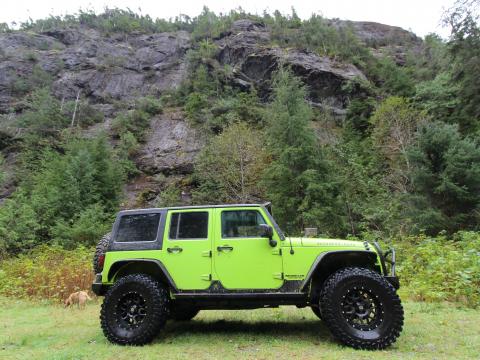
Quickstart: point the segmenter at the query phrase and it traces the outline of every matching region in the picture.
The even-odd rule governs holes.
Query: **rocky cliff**
[[[132,106],[134,99],[146,95],[159,96],[166,91],[178,87],[187,74],[187,52],[193,45],[190,34],[186,32],[143,34],[138,33],[105,35],[97,30],[83,26],[76,26],[38,33],[18,31],[0,34],[0,114],[3,114],[0,128],[2,144],[6,144],[17,135],[11,128],[16,116],[22,112],[21,86],[23,81],[36,76],[39,68],[53,79],[51,87],[55,97],[62,101],[74,100],[79,94],[94,109],[103,113],[105,122],[86,131],[92,135],[99,129],[109,130],[110,121],[121,111],[115,104],[119,102]],[[344,85],[367,79],[355,65],[341,62],[300,49],[284,48],[272,45],[270,31],[262,24],[247,20],[237,20],[230,30],[215,40],[218,49],[215,61],[221,65],[229,65],[233,71],[230,80],[233,86],[244,88],[255,87],[261,97],[267,99],[270,76],[280,64],[290,65],[293,71],[304,80],[309,92],[309,99],[313,106],[329,109],[337,117],[345,116],[349,95]],[[151,178],[159,174],[174,176],[191,173],[196,155],[203,146],[202,136],[186,122],[181,109],[171,109],[151,120],[151,127],[137,157],[137,165],[142,172],[137,185],[130,184],[128,188],[134,195],[148,189],[154,192],[159,185]],[[380,24],[360,22],[349,22],[360,40],[373,49],[377,56],[392,56],[398,64],[402,64],[405,46],[420,46],[421,42],[415,35],[402,29]],[[14,156],[7,154],[7,167],[14,165]],[[347,26],[346,22],[332,21],[332,26],[340,27]],[[129,194],[130,206],[136,197]]]

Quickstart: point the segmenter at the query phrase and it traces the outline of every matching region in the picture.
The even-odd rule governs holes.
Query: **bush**
[[[409,149],[408,158],[411,168],[411,180],[413,189],[411,198],[412,208],[409,214],[416,226],[413,230],[423,230],[429,234],[435,234],[442,230],[447,230],[449,234],[462,230],[480,230],[480,219],[478,213],[480,205],[480,184],[478,180],[480,175],[480,142],[478,136],[474,136],[462,138],[457,125],[451,125],[439,122],[433,122],[422,125],[417,132],[415,142]]]
[[[406,291],[413,299],[425,301],[457,301],[471,307],[480,307],[480,260],[480,233],[470,232],[460,232],[455,235],[454,240],[449,240],[444,236],[430,238],[423,235],[406,239],[397,245],[397,249],[401,262],[398,269],[402,284],[406,287]]]
[[[73,249],[79,246],[95,246],[101,236],[108,232],[110,229],[114,219],[111,215],[105,213],[102,207],[97,203],[86,208],[69,221],[59,220],[52,230],[52,234],[54,241],[68,249]]]
[[[100,137],[92,140],[70,139],[64,150],[64,155],[50,150],[42,156],[37,172],[26,179],[0,209],[0,250],[12,254],[27,250],[37,245],[50,242],[53,238],[66,247],[74,247],[82,243],[90,245],[94,242],[93,238],[111,222],[105,214],[112,214],[117,210],[124,178],[123,173],[104,137]]]
[[[161,100],[151,96],[148,96],[138,99],[137,104],[137,108],[153,116],[162,113],[162,108],[163,106]]]
[[[141,109],[133,110],[126,114],[120,114],[113,120],[112,125],[112,130],[115,136],[120,137],[128,132],[132,133],[138,141],[142,142],[146,131],[150,125],[151,114]]]
[[[189,119],[196,123],[201,123],[203,116],[203,110],[208,104],[208,97],[203,94],[197,92],[193,92],[188,95],[185,106],[185,110]]]
[[[0,295],[21,298],[28,298],[49,299],[61,301],[71,293],[76,291],[89,289],[94,275],[91,266],[91,261],[94,249],[82,247],[78,248],[74,251],[67,251],[58,246],[40,246],[34,250],[20,256],[4,260],[0,264]]]

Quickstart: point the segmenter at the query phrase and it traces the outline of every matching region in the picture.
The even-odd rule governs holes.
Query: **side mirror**
[[[266,224],[260,224],[259,227],[259,233],[260,237],[264,237],[269,239],[269,243],[271,247],[275,247],[277,245],[277,241],[273,240],[273,228],[270,226]]]

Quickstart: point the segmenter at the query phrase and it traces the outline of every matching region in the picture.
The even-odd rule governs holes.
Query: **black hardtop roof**
[[[155,212],[159,212],[171,210],[199,209],[212,208],[220,208],[243,207],[264,207],[270,204],[266,203],[264,204],[237,204],[203,205],[179,206],[172,207],[156,208],[149,208],[135,209],[123,210],[119,212],[120,214],[127,213],[137,212],[142,213]]]

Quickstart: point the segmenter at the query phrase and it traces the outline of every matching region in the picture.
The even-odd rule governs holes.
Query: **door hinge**
[[[205,257],[212,257],[212,251],[210,250],[206,251],[202,251],[202,256]]]
[[[276,248],[272,250],[272,254],[275,255],[282,255],[282,249],[280,248]]]
[[[212,279],[212,275],[210,274],[203,274],[202,276],[201,274],[201,279],[207,281],[211,281]]]
[[[284,278],[284,274],[283,272],[281,273],[273,273],[273,277],[276,279],[278,279],[283,280]]]

